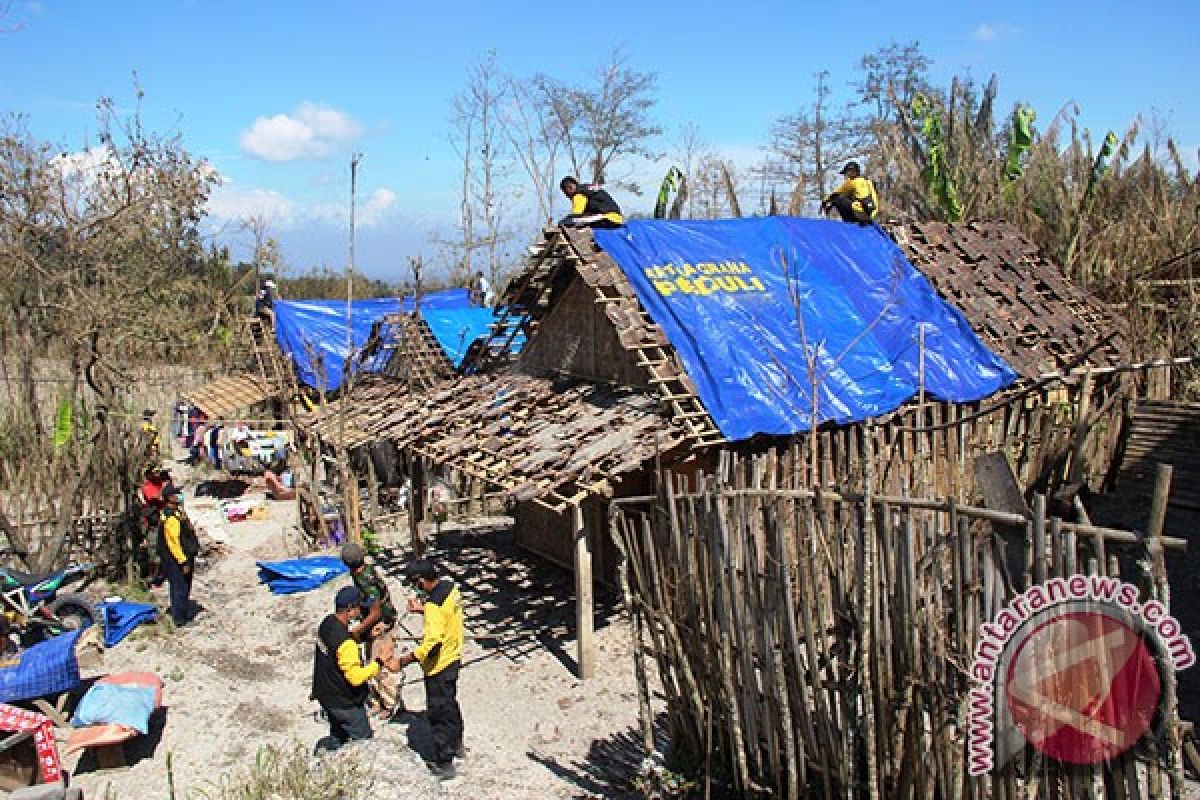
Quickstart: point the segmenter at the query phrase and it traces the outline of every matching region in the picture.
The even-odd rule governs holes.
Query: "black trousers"
[[[833,194],[830,199],[830,203],[838,212],[844,222],[848,222],[866,224],[870,222],[870,219],[865,217],[853,209],[853,198],[844,194]]]
[[[318,749],[336,749],[347,742],[354,740],[363,740],[373,738],[373,732],[365,708],[361,706],[350,708],[329,708],[323,706],[329,724],[330,732],[329,737],[318,744]]]
[[[439,763],[446,763],[451,761],[463,740],[463,721],[457,699],[457,683],[461,663],[456,663],[433,675],[427,675],[424,679],[427,702],[426,715],[431,728],[435,746],[435,760]]]
[[[181,566],[168,552],[163,559],[163,567],[169,586],[170,610],[173,621],[176,625],[183,625],[192,620],[190,597],[194,567],[194,559],[189,560],[190,571],[185,575]]]

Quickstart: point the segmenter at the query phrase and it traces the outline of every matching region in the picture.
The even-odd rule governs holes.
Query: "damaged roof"
[[[195,406],[211,419],[219,419],[262,403],[272,396],[272,392],[259,377],[247,374],[222,377],[196,388],[187,391],[182,394],[183,399]]]
[[[1041,254],[1035,245],[1008,222],[979,222],[956,224],[930,222],[889,225],[886,229],[914,266],[926,276],[944,298],[961,311],[983,342],[1027,379],[1035,379],[1044,374],[1084,367],[1118,367],[1129,363],[1126,326],[1102,301],[1065,278],[1058,266]]]
[[[490,376],[467,376],[420,395],[394,392],[364,431],[372,438],[383,438],[501,488],[518,501],[536,500],[558,508],[586,493],[611,495],[613,482],[623,474],[640,469],[648,459],[679,447],[687,437],[658,413],[656,400],[637,390],[508,373]]]

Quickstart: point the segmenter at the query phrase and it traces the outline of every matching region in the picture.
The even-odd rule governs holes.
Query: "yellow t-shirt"
[[[879,201],[873,184],[866,178],[859,176],[846,181],[833,191],[833,194],[849,196],[853,199],[851,206],[855,213],[873,219],[877,216],[879,208]],[[873,207],[869,215],[864,212],[862,201],[867,198],[871,199]]]
[[[413,652],[426,675],[435,675],[454,663],[461,660],[464,637],[463,606],[460,591],[448,581],[442,580],[424,603],[424,635],[421,643]]]
[[[163,520],[163,536],[168,549],[171,554],[180,565],[185,564],[188,560],[182,548],[181,541],[181,522],[176,516],[170,515]]]

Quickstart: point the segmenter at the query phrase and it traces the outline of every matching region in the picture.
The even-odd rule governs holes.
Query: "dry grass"
[[[295,743],[290,749],[271,747],[260,748],[252,767],[242,772],[222,777],[202,788],[193,790],[190,794],[191,800],[349,800],[358,796],[369,784],[370,776],[358,757],[353,752],[340,752],[333,757],[314,758],[303,744]]]

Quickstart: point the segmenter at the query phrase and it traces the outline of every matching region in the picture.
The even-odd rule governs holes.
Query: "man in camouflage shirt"
[[[392,631],[398,617],[384,578],[375,566],[365,562],[365,552],[362,546],[354,542],[347,542],[342,547],[341,558],[349,569],[353,581],[365,600],[362,623],[351,633],[365,646],[369,658],[379,658],[386,661],[392,657],[394,650]],[[403,701],[398,690],[396,673],[381,670],[369,683],[372,704],[384,718],[389,718],[404,712]]]

